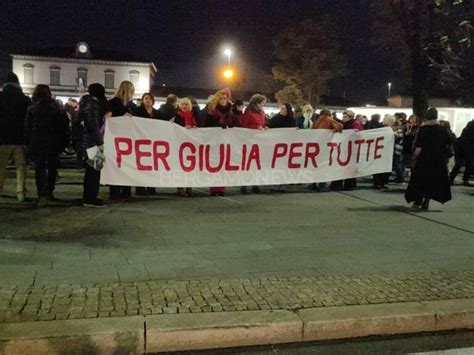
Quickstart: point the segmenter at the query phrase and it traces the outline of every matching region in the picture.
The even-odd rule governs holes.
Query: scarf
[[[219,119],[219,124],[224,127],[230,126],[232,124],[231,115],[231,107],[233,107],[229,104],[225,106],[217,105],[214,111],[216,115]]]
[[[195,126],[195,119],[192,111],[179,111],[179,115],[184,119],[184,125],[193,126]]]

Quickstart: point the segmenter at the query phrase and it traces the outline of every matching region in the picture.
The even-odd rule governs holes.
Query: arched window
[[[34,65],[28,63],[23,65],[24,71],[24,84],[34,84]]]
[[[111,69],[108,69],[104,71],[105,76],[104,85],[106,89],[112,89],[115,87],[114,82],[115,75],[115,71]]]
[[[54,66],[50,66],[50,85],[57,86],[61,85],[60,84],[60,67],[55,65]]]
[[[137,89],[139,86],[139,82],[140,72],[136,70],[132,70],[129,72],[130,76],[130,80],[135,87]]]

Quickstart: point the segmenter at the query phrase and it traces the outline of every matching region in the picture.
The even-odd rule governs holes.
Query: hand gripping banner
[[[359,132],[352,130],[335,133],[329,130],[299,130],[295,128],[272,129],[263,131],[240,128],[207,128],[187,129],[170,122],[134,117],[113,117],[106,122],[104,150],[106,159],[101,175],[101,183],[109,185],[163,187],[183,187],[248,186],[325,182],[363,176],[392,171],[392,161],[394,146],[394,135],[391,128],[383,128]]]

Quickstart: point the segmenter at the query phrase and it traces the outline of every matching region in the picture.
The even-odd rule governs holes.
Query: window
[[[130,76],[130,80],[135,87],[137,89],[139,86],[139,82],[140,72],[136,70],[133,70],[129,72]]]
[[[84,68],[78,68],[77,71],[77,80],[79,88],[86,88],[87,86],[87,77],[88,69]]]
[[[114,83],[115,71],[110,69],[106,70],[105,71],[105,79],[104,81],[105,85],[104,85],[106,89],[112,89],[115,87]]]
[[[24,68],[24,84],[34,84],[34,65],[28,63],[23,66]]]
[[[50,85],[59,86],[60,84],[60,67],[56,66],[51,66],[50,69]]]

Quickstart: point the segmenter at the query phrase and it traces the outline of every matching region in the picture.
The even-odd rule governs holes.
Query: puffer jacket
[[[100,130],[104,123],[104,113],[100,105],[99,100],[94,97],[90,95],[86,95],[82,97],[80,104],[79,118],[84,124],[83,148],[86,149],[96,146],[100,146],[103,145],[103,138]]]

